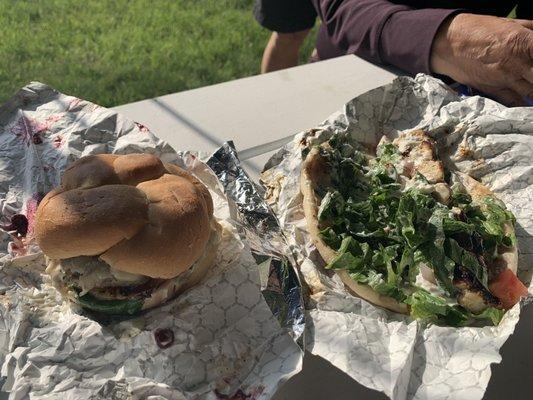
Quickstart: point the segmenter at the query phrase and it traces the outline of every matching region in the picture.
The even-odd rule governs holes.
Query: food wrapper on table
[[[532,294],[531,277],[533,262],[533,142],[533,108],[507,108],[493,101],[479,97],[460,98],[440,81],[423,74],[414,78],[400,77],[390,84],[373,90],[355,98],[315,129],[299,134],[267,162],[261,178],[267,189],[267,196],[293,246],[299,249],[300,272],[312,295],[307,305],[306,348],[314,354],[321,356],[365,386],[381,391],[393,399],[482,399],[491,374],[490,364],[501,362],[500,348],[513,332],[525,301],[508,311],[498,326],[451,328],[425,324],[374,306],[348,293],[340,279],[330,271],[324,270],[324,264],[309,236],[302,208],[302,197],[299,191],[299,179],[303,150],[310,145],[322,143],[336,133],[347,133],[361,144],[375,147],[383,134],[391,138],[410,130],[423,129],[436,140],[440,157],[450,168],[468,173],[485,184],[499,196],[516,216],[516,232],[520,254],[518,275]]]
[[[230,144],[224,144],[213,156],[176,152],[142,125],[133,122],[112,111],[74,97],[64,95],[43,84],[31,83],[0,108],[0,207],[4,232],[0,232],[0,353],[2,391],[10,393],[10,399],[134,399],[263,399],[270,398],[280,383],[301,369],[302,355],[301,343],[304,329],[304,311],[299,282],[293,269],[294,261],[272,211],[264,203],[262,194],[244,173]],[[205,183],[213,197],[216,217],[225,228],[214,268],[200,284],[162,306],[128,318],[96,318],[65,302],[43,274],[44,258],[33,239],[33,224],[38,203],[44,194],[59,184],[62,171],[74,160],[85,155],[104,153],[125,154],[135,152],[151,153],[188,169]],[[27,234],[22,238],[5,232],[19,229],[16,214],[23,214],[27,220]],[[155,341],[156,330],[164,343]]]

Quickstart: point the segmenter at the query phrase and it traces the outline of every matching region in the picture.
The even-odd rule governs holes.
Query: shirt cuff
[[[380,38],[380,57],[383,62],[397,67],[414,75],[421,72],[431,75],[430,63],[431,49],[434,38],[440,26],[446,19],[463,11],[459,9],[418,9],[420,10],[399,11],[390,15],[382,28]]]

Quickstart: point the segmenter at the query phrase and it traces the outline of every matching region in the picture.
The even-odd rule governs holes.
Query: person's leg
[[[311,30],[307,29],[302,31],[287,33],[273,32],[264,50],[261,66],[261,73],[264,73],[292,67],[298,64],[299,51],[305,39]]]
[[[311,63],[320,61],[316,47],[313,50],[308,62]]]

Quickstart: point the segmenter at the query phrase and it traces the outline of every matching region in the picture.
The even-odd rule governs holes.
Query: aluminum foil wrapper
[[[363,385],[383,392],[392,399],[482,399],[491,374],[490,365],[501,361],[500,348],[513,332],[524,302],[509,310],[499,326],[453,328],[422,324],[405,316],[386,311],[349,294],[338,277],[325,269],[323,262],[310,240],[301,206],[302,200],[299,190],[299,176],[303,149],[310,145],[320,143],[338,133],[347,133],[362,144],[375,146],[383,135],[393,138],[401,132],[417,129],[426,130],[437,142],[439,154],[449,168],[469,173],[499,195],[517,218],[516,232],[520,250],[518,275],[532,293],[531,278],[533,263],[533,152],[533,108],[507,108],[493,101],[479,97],[460,98],[440,81],[424,74],[414,78],[400,77],[390,84],[373,90],[355,98],[315,129],[299,134],[269,160],[262,175],[262,180],[266,187],[266,196],[277,214],[286,235],[299,250],[303,281],[314,293],[307,304],[306,349],[323,357]]]
[[[43,84],[31,83],[0,108],[0,207],[4,231],[0,231],[0,357],[2,390],[12,399],[264,399],[271,397],[280,383],[301,369],[302,351],[295,341],[301,340],[304,324],[299,284],[292,266],[294,262],[283,255],[287,245],[281,237],[277,247],[270,243],[271,236],[279,236],[279,227],[274,216],[243,172],[232,148],[224,145],[206,164],[194,152],[177,153],[143,126],[133,122],[112,111],[74,97],[64,95]],[[33,239],[33,224],[38,203],[44,194],[59,183],[62,171],[74,160],[85,155],[104,153],[126,154],[133,152],[153,153],[165,161],[177,163],[190,171],[206,184],[213,197],[216,217],[225,227],[215,265],[209,275],[198,285],[162,306],[130,318],[97,318],[63,300],[44,274],[44,259]],[[171,339],[169,347],[161,348],[155,340],[156,331]],[[21,213],[28,224],[21,223]]]
[[[237,207],[237,212],[234,218],[238,223],[239,230],[246,241],[259,268],[261,280],[261,291],[269,306],[283,328],[287,330],[303,349],[304,317],[304,308],[301,288],[295,268],[296,264],[295,257],[288,245],[288,241],[284,236],[275,215],[264,199],[263,189],[252,181],[241,166],[236,152],[231,143],[226,143],[209,158],[207,164],[215,173],[224,187],[226,195]]]

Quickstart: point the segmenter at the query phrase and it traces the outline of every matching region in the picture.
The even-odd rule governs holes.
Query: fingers
[[[533,67],[533,27],[527,27],[526,26],[527,30],[525,30],[525,35],[523,39],[523,43],[525,52],[525,54],[529,59],[527,64],[529,67]],[[529,22],[533,25],[533,20]]]
[[[525,67],[523,71],[522,70],[522,75],[525,80],[531,83],[533,83],[533,67]]]
[[[514,55],[510,59],[512,67],[511,74],[507,77],[517,80],[517,86],[511,86],[512,89],[526,96],[531,96],[533,93],[533,69],[533,20],[517,20],[515,21],[525,28],[517,28],[519,29],[513,37],[514,41],[509,44],[514,47]]]
[[[511,89],[505,88],[497,88],[493,86],[483,85],[477,85],[476,89],[490,97],[507,106],[512,107],[518,106],[522,106],[526,105],[524,98],[525,97]]]
[[[528,29],[533,30],[533,20],[519,19],[512,19],[512,21],[519,24]]]
[[[524,79],[518,79],[520,80],[513,81],[509,86],[512,91],[522,96],[522,97],[533,98],[533,83],[530,82]]]
[[[500,102],[505,105],[510,107],[514,107],[525,106],[526,104],[524,100],[523,96],[510,89],[501,89],[493,93],[494,97]]]

